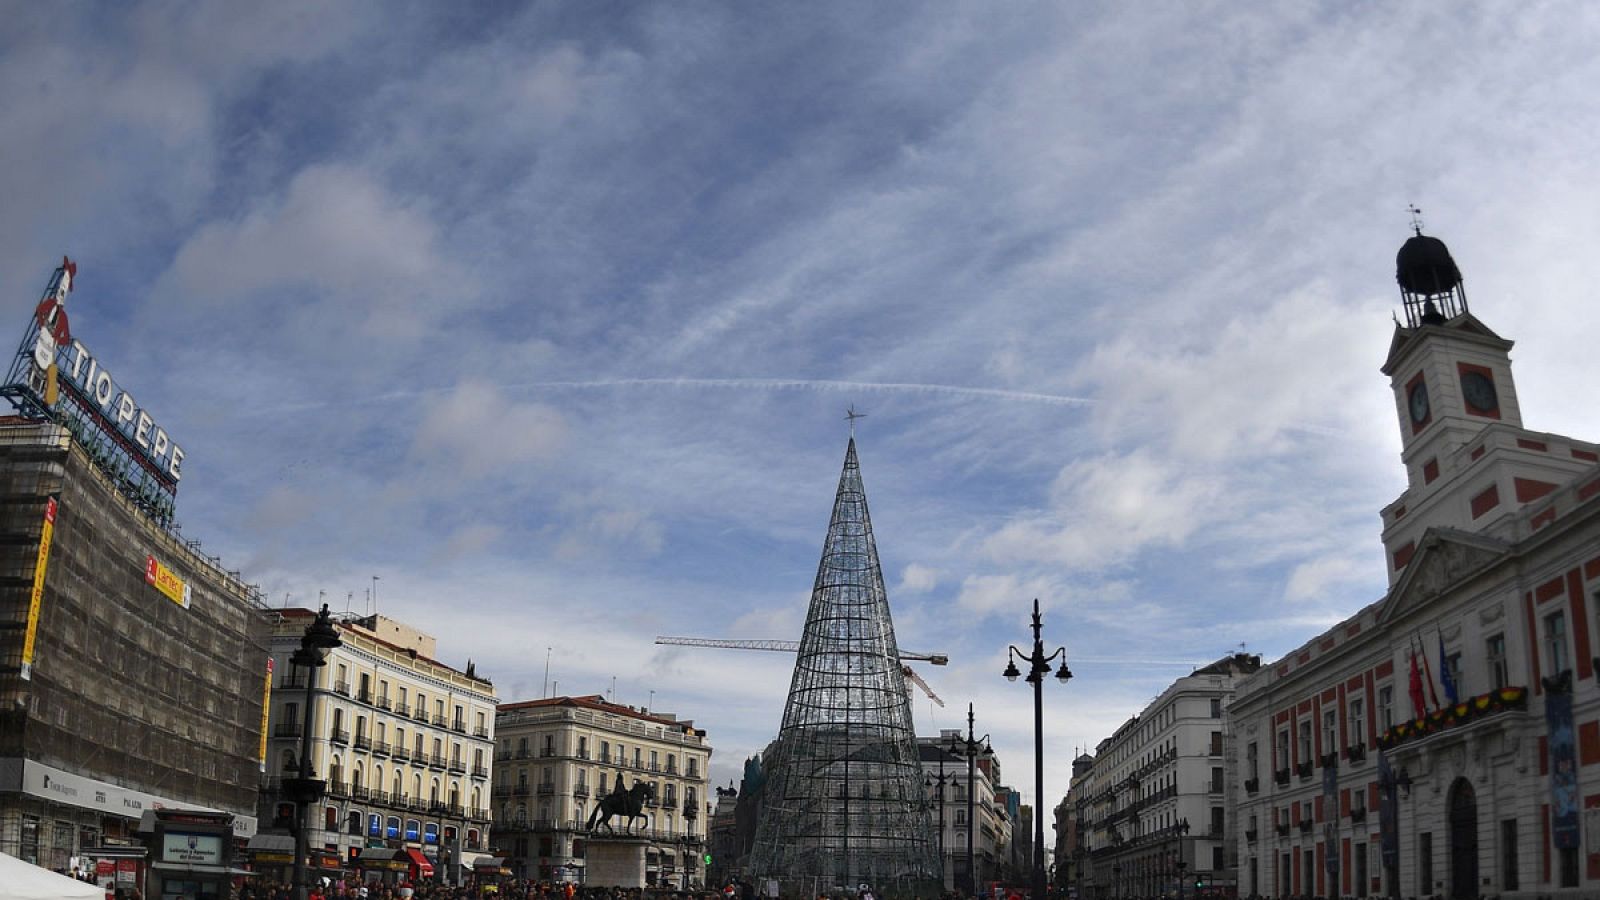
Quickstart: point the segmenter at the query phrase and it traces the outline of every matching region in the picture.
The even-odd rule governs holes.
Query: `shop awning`
[[[293,854],[295,849],[295,838],[290,835],[267,833],[259,833],[250,838],[246,847],[246,851],[259,851],[276,852]]]
[[[259,874],[249,870],[239,869],[221,865],[190,863],[162,862],[155,862],[150,865],[151,870],[162,872],[177,872],[191,874],[226,875],[230,876],[237,875],[247,876]]]
[[[416,864],[419,868],[419,875],[424,878],[431,877],[433,873],[433,864],[418,850],[408,848],[405,852],[412,862]]]

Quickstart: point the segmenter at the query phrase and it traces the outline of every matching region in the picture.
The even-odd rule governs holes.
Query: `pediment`
[[[1380,623],[1392,620],[1431,601],[1467,578],[1498,562],[1510,553],[1510,546],[1501,540],[1456,529],[1435,527],[1428,529],[1422,537],[1403,575],[1390,592],[1377,616]]]
[[[1386,375],[1393,375],[1402,357],[1408,352],[1410,345],[1424,333],[1438,329],[1490,346],[1500,351],[1509,352],[1515,343],[1500,336],[1470,313],[1462,313],[1443,325],[1425,325],[1415,328],[1409,328],[1396,322],[1387,355],[1381,370]]]

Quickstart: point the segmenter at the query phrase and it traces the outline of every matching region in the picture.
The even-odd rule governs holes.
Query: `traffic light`
[[[712,862],[712,856],[709,852],[703,855],[703,861],[705,865],[709,866]]]

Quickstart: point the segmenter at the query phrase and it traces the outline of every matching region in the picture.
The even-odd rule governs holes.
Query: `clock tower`
[[[1506,538],[1516,510],[1536,503],[1600,461],[1600,446],[1524,428],[1509,357],[1513,342],[1499,336],[1470,312],[1461,273],[1443,241],[1421,233],[1420,225],[1398,252],[1396,275],[1404,306],[1405,323],[1398,320],[1382,371],[1389,377],[1402,441],[1402,460],[1407,470],[1407,489],[1383,511],[1383,535],[1391,584],[1399,579],[1428,529],[1445,528]]]

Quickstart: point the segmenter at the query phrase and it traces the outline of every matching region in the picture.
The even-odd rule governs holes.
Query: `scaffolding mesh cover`
[[[880,894],[911,893],[937,882],[938,859],[907,692],[853,440],[848,447],[775,749],[764,766],[767,776],[750,868],[757,878],[780,880],[788,893],[868,886]]]

